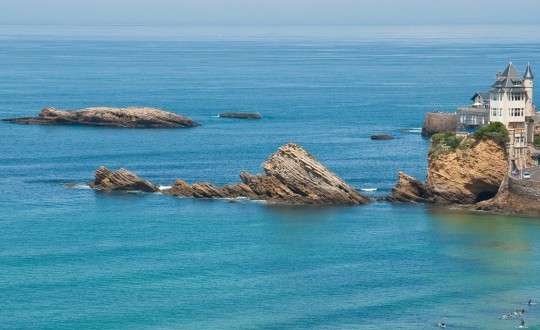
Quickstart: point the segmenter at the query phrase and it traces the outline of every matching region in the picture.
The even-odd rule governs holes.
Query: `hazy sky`
[[[356,25],[369,24],[445,24],[501,24],[510,25],[537,24],[540,19],[540,0],[507,1],[499,0],[83,0],[0,0],[0,24],[69,24],[92,25],[130,24],[173,25],[247,25],[300,24],[305,25],[352,24]]]

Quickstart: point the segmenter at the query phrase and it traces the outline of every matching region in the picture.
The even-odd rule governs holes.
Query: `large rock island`
[[[2,119],[2,121],[26,124],[55,125],[81,125],[136,128],[171,128],[190,127],[201,126],[198,123],[186,117],[169,112],[153,108],[141,107],[116,108],[102,107],[96,107],[79,110],[59,110],[51,107],[43,109],[37,117],[27,117]]]
[[[263,200],[276,204],[343,205],[350,205],[367,204],[371,202],[369,198],[362,195],[329,170],[301,147],[291,143],[283,146],[266,161],[262,166],[266,174],[252,175],[244,171],[240,175],[242,182],[232,185],[217,187],[209,183],[203,182],[190,185],[180,179],[169,189],[162,190],[162,194],[194,198],[237,198],[242,197],[254,200]],[[96,189],[115,190],[119,189],[132,190],[134,186],[150,187],[148,191],[153,191],[153,185],[123,170],[114,173],[101,167],[96,173],[96,180],[90,184]]]

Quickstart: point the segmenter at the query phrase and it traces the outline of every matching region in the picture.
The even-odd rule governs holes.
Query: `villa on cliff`
[[[536,110],[533,100],[533,76],[530,65],[527,65],[525,73],[522,77],[510,61],[505,71],[497,73],[496,79],[488,93],[477,93],[472,97],[473,105],[468,107],[459,107],[457,111],[457,119],[458,131],[472,127],[476,128],[485,126],[491,122],[502,122],[509,131],[510,139],[508,147],[509,156],[514,168],[522,168],[526,166],[526,159],[530,156],[529,147],[532,143],[534,138],[534,118]]]

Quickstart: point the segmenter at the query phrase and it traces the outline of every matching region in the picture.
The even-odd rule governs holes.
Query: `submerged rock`
[[[372,200],[360,194],[299,146],[291,143],[283,146],[262,165],[266,175],[260,174],[254,176],[247,172],[241,172],[240,177],[242,182],[236,184],[218,187],[206,182],[197,183],[190,185],[180,179],[171,188],[162,190],[163,194],[194,198],[237,198],[241,197],[253,200],[264,200],[271,203],[282,204],[344,205],[368,204]],[[158,191],[158,187],[137,177],[133,174],[123,169],[113,173],[102,166],[96,173],[96,179],[90,186],[97,189],[116,190],[120,189],[127,190]]]
[[[95,172],[95,180],[89,183],[89,187],[99,190],[123,190],[132,191],[155,192],[160,191],[159,187],[147,181],[140,178],[134,174],[122,168],[117,171],[112,171],[102,166]]]
[[[373,134],[375,135],[371,135],[371,140],[389,140],[394,139],[394,137],[390,135],[382,134]]]
[[[260,119],[263,117],[259,114],[253,113],[221,113],[220,112],[219,117],[224,118],[232,118],[251,119]]]
[[[54,108],[46,108],[41,111],[38,117],[30,117],[2,119],[2,121],[26,124],[55,125],[80,125],[135,128],[171,128],[190,127],[201,126],[198,123],[186,117],[169,112],[153,108],[139,107],[117,108],[97,107],[78,110],[57,110]]]

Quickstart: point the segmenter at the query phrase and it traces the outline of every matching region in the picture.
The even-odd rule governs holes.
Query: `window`
[[[513,93],[515,92],[511,93],[511,100],[514,101],[519,101],[524,100],[524,96],[523,93]]]
[[[513,117],[520,117],[524,116],[524,108],[511,108],[510,110],[509,108],[510,116]]]
[[[498,93],[492,93],[492,100],[495,101],[498,99]]]
[[[497,116],[497,108],[492,108],[492,116]]]

